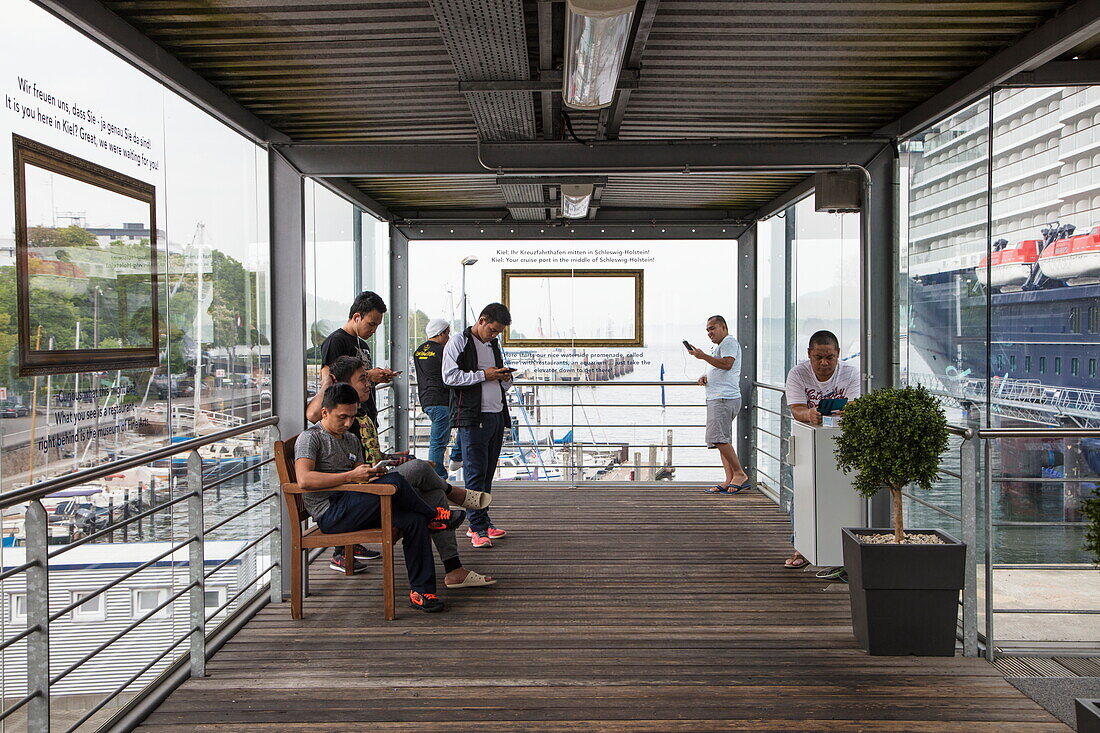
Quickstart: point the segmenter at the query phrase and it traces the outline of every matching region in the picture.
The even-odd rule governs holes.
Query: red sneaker
[[[488,537],[491,539],[499,539],[507,536],[507,532],[505,530],[490,526],[487,531]]]
[[[471,543],[474,548],[491,548],[493,545],[492,541],[485,532],[484,532],[471,535]]]

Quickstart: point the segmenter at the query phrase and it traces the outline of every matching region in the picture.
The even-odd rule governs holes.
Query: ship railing
[[[6,688],[0,724],[18,714],[29,731],[76,730],[90,721],[126,729],[141,717],[137,711],[152,690],[170,690],[189,677],[204,677],[207,658],[269,601],[282,601],[281,552],[282,507],[277,479],[269,468],[279,420],[273,416],[0,493],[0,511],[24,507],[25,558],[18,566],[0,568],[0,583],[20,578],[25,582],[26,627],[0,640],[0,654],[25,654],[26,692],[18,699]],[[49,544],[50,516],[41,501],[51,495],[134,468],[144,467],[186,454],[186,477],[169,476],[169,499],[115,521],[111,515],[108,526],[61,546]],[[71,550],[143,527],[167,511],[173,528],[170,545],[109,581],[94,587],[83,586],[69,604],[50,609],[50,564],[58,565]],[[89,641],[81,634],[75,658],[72,641],[58,630],[57,624],[91,601],[108,610],[104,594],[128,581],[138,584],[142,571],[163,565],[187,567],[187,580],[152,609],[134,612],[135,620],[106,638]],[[110,657],[98,673],[108,676],[122,655],[137,649],[142,666],[85,709],[50,712],[57,686],[90,663]],[[268,457],[245,461],[243,467],[225,475],[206,475],[198,449],[231,438],[260,433]],[[205,501],[234,480],[245,486],[254,475],[262,476],[259,495],[227,516]],[[238,578],[238,591],[215,608],[207,606],[207,582],[221,570],[246,563],[257,565],[250,578]],[[215,534],[248,517],[249,533],[231,555],[207,569],[207,544]],[[177,635],[160,643],[148,624],[170,611],[185,622],[171,625]],[[130,699],[112,714],[104,709],[125,693]],[[123,652],[115,645],[125,640]],[[177,558],[186,549],[186,561]]]

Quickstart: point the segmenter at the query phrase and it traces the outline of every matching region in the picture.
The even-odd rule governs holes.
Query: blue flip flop
[[[705,489],[701,491],[704,493],[710,495],[723,495],[727,493],[729,487],[726,485],[715,485],[710,489]]]
[[[726,495],[735,495],[740,493],[746,489],[751,488],[751,481],[748,481],[741,484],[730,484],[726,491]]]

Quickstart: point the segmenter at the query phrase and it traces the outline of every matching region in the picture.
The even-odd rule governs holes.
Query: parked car
[[[158,399],[165,399],[170,396],[174,397],[189,396],[194,394],[194,381],[189,377],[178,375],[171,375],[157,374],[152,381],[152,387]]]
[[[0,401],[0,418],[10,418],[23,417],[29,415],[30,411],[27,406],[13,402],[9,400]]]

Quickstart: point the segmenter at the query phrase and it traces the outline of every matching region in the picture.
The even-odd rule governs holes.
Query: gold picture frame
[[[644,347],[644,269],[505,269],[501,272],[502,302],[513,313],[513,324],[502,333],[502,345],[513,347],[549,348],[592,347]],[[622,290],[619,296],[624,297],[628,291],[633,302],[632,309],[620,306],[620,313],[632,312],[632,322],[621,325],[627,333],[624,337],[618,338],[612,336],[602,337],[586,333],[572,337],[548,337],[544,334],[533,337],[523,330],[520,338],[512,332],[516,325],[518,287],[530,283],[535,279],[540,280],[539,287],[545,287],[548,293],[552,290],[555,280],[568,281],[571,286],[583,279],[598,279],[607,281],[607,291]],[[589,288],[600,288],[601,282],[584,283]],[[595,323],[596,319],[582,319],[570,318],[571,322],[580,320],[586,323]],[[525,314],[520,312],[520,321],[525,322]],[[619,280],[625,280],[633,284],[621,284]],[[614,299],[606,305],[617,305]]]

